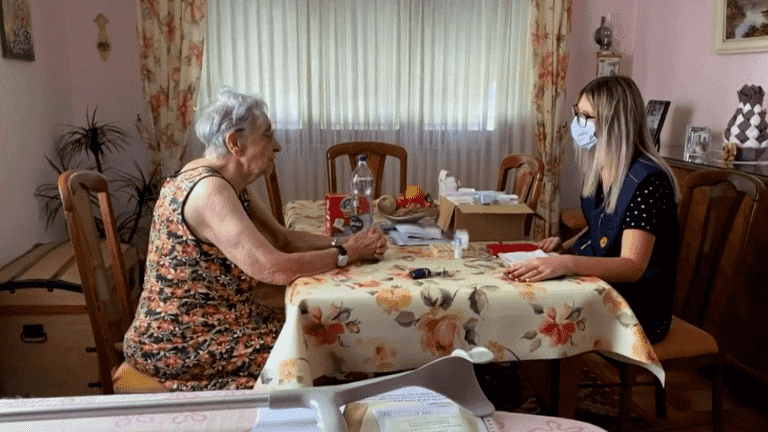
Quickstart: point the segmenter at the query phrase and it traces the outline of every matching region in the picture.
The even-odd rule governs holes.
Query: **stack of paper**
[[[387,232],[389,237],[395,245],[417,245],[428,244],[438,242],[449,242],[450,240],[436,224],[396,224],[395,229]]]
[[[481,418],[475,416],[446,397],[430,390],[414,386],[403,388],[347,405],[345,415],[350,432],[399,432],[408,431],[431,432],[488,432],[493,424],[489,417],[487,423]]]
[[[252,428],[252,432],[287,432],[291,431],[312,432],[324,432],[319,426],[316,412],[314,409],[304,408],[280,409],[259,408],[257,411],[257,417]]]
[[[547,255],[543,250],[539,249],[533,251],[510,252],[504,253],[500,253],[498,256],[508,265],[525,261],[532,258],[541,257],[546,257]]]

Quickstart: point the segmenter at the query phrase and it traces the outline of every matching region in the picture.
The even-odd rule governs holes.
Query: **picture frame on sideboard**
[[[768,51],[768,2],[759,2],[748,0],[714,0],[713,22],[713,51],[720,54]]]
[[[662,100],[648,100],[646,108],[646,113],[649,131],[652,140],[657,150],[660,150],[660,133],[664,123],[671,102]]]
[[[696,161],[705,158],[710,148],[711,138],[711,133],[709,128],[704,126],[698,126],[688,125],[686,133],[686,138],[684,150],[684,159],[688,161]]]

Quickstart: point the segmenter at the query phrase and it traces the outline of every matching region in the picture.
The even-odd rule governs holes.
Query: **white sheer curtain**
[[[224,84],[243,92],[260,94],[267,101],[277,137],[283,148],[276,163],[283,200],[320,199],[326,191],[325,149],[336,143],[355,140],[388,141],[405,147],[408,152],[408,183],[421,185],[436,195],[439,169],[448,169],[467,187],[494,188],[501,157],[512,152],[533,152],[531,99],[532,77],[528,0],[321,0],[219,0],[208,2],[208,26],[199,107],[207,104]],[[388,162],[383,187],[385,192],[396,192],[395,163]],[[349,170],[346,165],[338,165],[344,179]]]

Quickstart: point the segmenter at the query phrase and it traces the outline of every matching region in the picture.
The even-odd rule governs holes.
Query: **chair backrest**
[[[497,191],[505,191],[511,170],[516,170],[514,179],[513,192],[518,195],[519,201],[529,206],[535,212],[542,192],[543,186],[544,165],[542,160],[535,156],[528,154],[509,154],[502,160],[497,185]]]
[[[99,365],[99,374],[103,392],[107,394],[114,393],[111,374],[123,360],[114,346],[121,341],[132,322],[134,311],[127,284],[125,266],[117,230],[106,178],[98,172],[82,170],[80,171],[66,171],[60,175],[58,183],[68,230],[77,266],[95,341]],[[98,202],[99,211],[105,233],[107,248],[109,252],[109,261],[102,255],[99,236],[94,218],[93,202]],[[93,192],[97,198],[91,197]]]
[[[407,152],[403,147],[393,144],[381,142],[347,142],[331,146],[326,152],[328,175],[328,191],[331,193],[337,193],[336,157],[347,155],[352,169],[356,168],[357,162],[357,156],[363,154],[367,155],[367,162],[375,179],[375,183],[374,198],[378,198],[381,194],[384,165],[387,156],[391,156],[399,159],[400,171],[399,192],[404,193],[407,183]]]
[[[753,255],[749,248],[750,241],[757,226],[754,222],[759,203],[765,193],[765,185],[754,176],[724,170],[694,171],[684,181],[679,216],[681,234],[673,310],[674,314],[700,327],[708,316],[709,303],[727,304],[733,288],[739,286],[740,273],[744,270],[749,271]],[[712,298],[716,291],[724,297],[718,299]],[[721,326],[715,323],[715,332]],[[728,308],[717,307],[724,312]]]
[[[267,191],[272,213],[275,218],[281,225],[285,226],[285,221],[282,201],[279,188],[277,175],[274,167],[272,171],[268,176],[265,177]]]

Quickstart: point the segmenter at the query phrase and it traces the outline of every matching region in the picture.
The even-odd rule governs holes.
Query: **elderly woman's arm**
[[[285,285],[299,277],[317,274],[336,268],[338,249],[329,247],[324,249],[305,252],[287,253],[278,250],[257,228],[246,213],[230,184],[226,180],[216,177],[209,177],[202,180],[192,189],[184,206],[183,213],[188,226],[194,235],[204,242],[212,243],[245,272],[259,281],[272,284]],[[362,259],[372,259],[379,247],[380,235],[371,234],[354,236],[345,245],[351,262]],[[326,237],[326,245],[330,246]]]
[[[250,194],[251,207],[249,212],[249,216],[251,220],[260,232],[264,234],[278,250],[285,252],[299,252],[330,248],[331,241],[330,237],[301,231],[291,230],[280,224],[273,216],[270,208],[257,196]]]

